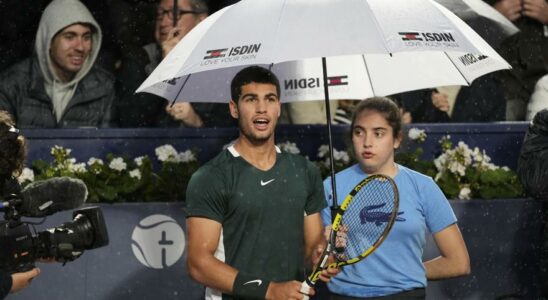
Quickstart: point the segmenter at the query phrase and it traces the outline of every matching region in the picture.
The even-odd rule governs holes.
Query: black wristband
[[[238,298],[249,299],[265,299],[267,290],[270,282],[252,275],[244,273],[240,271],[235,278],[232,290],[234,296]]]

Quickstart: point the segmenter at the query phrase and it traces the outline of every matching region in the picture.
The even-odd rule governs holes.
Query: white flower
[[[300,152],[300,150],[296,145],[296,143],[293,143],[289,141],[287,141],[283,143],[279,143],[277,146],[282,150],[288,153],[297,154],[301,153]]]
[[[68,167],[69,170],[76,173],[82,173],[86,172],[86,164],[84,163],[79,163],[77,164],[70,164]]]
[[[468,186],[463,186],[465,187],[462,187],[459,193],[458,197],[459,199],[468,200],[470,199],[471,190],[470,189]]]
[[[28,168],[24,168],[22,171],[22,172],[18,178],[19,183],[23,183],[27,181],[31,182],[34,181],[34,174],[33,170]]]
[[[463,176],[465,175],[466,167],[458,162],[459,161],[451,161],[449,165],[449,170],[453,173],[462,177]]]
[[[145,156],[140,156],[135,158],[134,159],[134,163],[135,161],[136,165],[140,167],[141,165],[142,167],[143,161],[145,158]]]
[[[112,160],[109,165],[110,168],[117,171],[122,171],[126,169],[127,165],[121,157],[117,157]]]
[[[318,149],[318,157],[321,158],[328,156],[329,150],[329,146],[327,145],[321,145]]]
[[[333,149],[333,156],[335,161],[341,161],[346,164],[349,162],[349,156],[347,152],[345,151],[338,151],[335,149]]]
[[[140,180],[142,176],[141,177],[141,173],[139,169],[135,169],[129,172],[129,176],[132,178],[136,178],[136,179]]]
[[[436,167],[437,170],[440,171],[440,172],[445,170],[445,168],[447,160],[447,155],[446,153],[442,153],[438,158],[434,159],[434,163]]]
[[[411,128],[408,133],[408,137],[412,140],[415,141],[424,142],[427,136],[425,132],[425,130],[421,130],[417,128]]]
[[[166,161],[176,162],[178,158],[178,154],[174,147],[171,145],[167,144],[156,148],[155,151],[159,161],[165,162]]]
[[[506,171],[510,171],[510,170],[507,166],[503,166],[502,169],[502,170]]]
[[[72,150],[68,148],[65,149],[64,147],[58,145],[54,145],[53,149],[52,147],[50,152],[53,156],[54,152],[59,151],[63,151],[63,149],[66,153],[66,155],[70,155],[70,154]]]
[[[103,165],[104,163],[102,159],[94,158],[96,157],[92,157],[88,160],[87,164],[90,166],[94,164]]]
[[[196,161],[196,158],[194,154],[191,150],[187,150],[183,152],[181,152],[179,153],[177,162],[181,162],[186,163],[194,161]]]

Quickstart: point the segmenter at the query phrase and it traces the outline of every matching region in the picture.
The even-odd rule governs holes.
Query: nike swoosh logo
[[[260,181],[262,187],[263,186],[264,186],[274,181],[276,179],[272,179],[270,180],[269,180],[265,182],[261,181],[263,180]]]
[[[262,280],[258,279],[254,280],[252,280],[247,282],[242,285],[245,285],[255,283],[257,283],[257,286],[261,286],[262,282]]]

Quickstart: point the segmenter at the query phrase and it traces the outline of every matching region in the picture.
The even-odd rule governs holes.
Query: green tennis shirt
[[[276,162],[270,170],[264,171],[257,169],[242,158],[232,146],[222,152],[194,173],[189,183],[186,194],[186,217],[204,217],[218,222],[223,226],[218,248],[215,254],[217,258],[239,270],[272,281],[304,280],[304,217],[321,211],[326,205],[320,173],[315,165],[303,157],[298,155],[282,152],[276,147]],[[223,295],[223,299],[231,299],[227,295]]]

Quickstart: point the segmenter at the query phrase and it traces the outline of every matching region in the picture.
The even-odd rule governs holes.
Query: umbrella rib
[[[274,33],[276,40],[274,44],[274,45],[278,46],[279,45],[278,40],[278,32],[281,25],[280,26],[281,22],[280,21],[282,17],[282,15],[285,10],[284,8],[285,8],[287,2],[288,1],[284,0],[280,10],[279,19],[278,17],[277,27]],[[276,57],[274,60],[274,54],[271,55],[272,60],[271,63],[279,63],[279,57]],[[275,51],[275,53],[280,53],[280,51]]]
[[[189,74],[185,79],[185,80],[182,85],[173,101],[171,104],[172,107],[178,98],[180,94],[186,85],[186,84],[191,76],[193,74]]]
[[[362,58],[366,72],[368,77],[369,83],[370,84],[373,95],[376,96],[376,95],[373,84],[372,83],[371,74],[369,73],[369,69],[367,64],[366,59],[364,54],[361,54]]]
[[[471,82],[468,81],[468,80],[457,66],[453,61],[449,55],[448,55],[446,51],[443,52],[453,65],[458,71],[459,73],[466,82],[469,87],[471,83]]]

